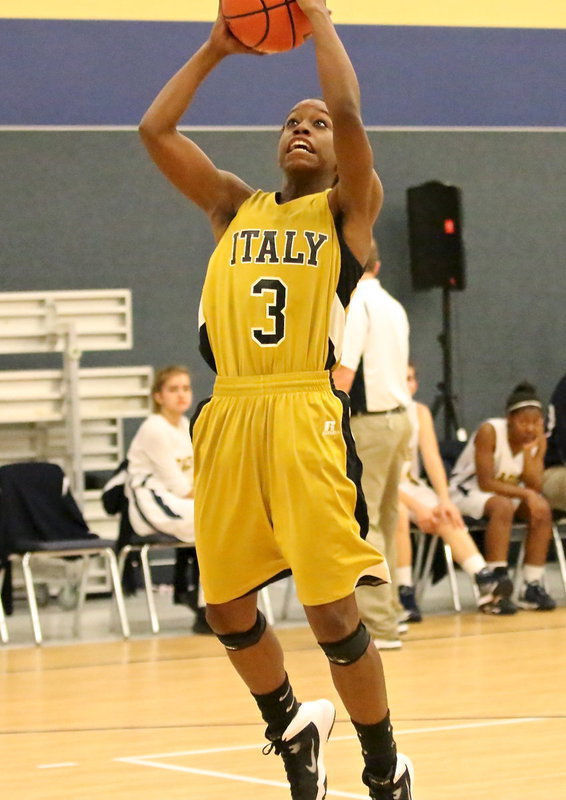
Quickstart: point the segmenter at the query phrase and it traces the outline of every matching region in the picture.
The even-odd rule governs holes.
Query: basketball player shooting
[[[384,558],[365,541],[367,514],[359,487],[361,470],[349,430],[347,398],[334,390],[330,372],[340,354],[336,332],[370,251],[372,227],[382,204],[382,190],[362,121],[358,80],[323,0],[295,0],[311,26],[323,99],[300,100],[285,118],[277,147],[283,182],[279,192],[256,191],[235,175],[217,168],[195,143],[175,128],[209,73],[229,55],[253,52],[233,37],[220,12],[207,41],[163,88],[144,116],[139,131],[150,156],[170,181],[207,215],[216,241],[205,279],[199,324],[201,353],[217,374],[212,398],[201,404],[192,421],[195,462],[195,529],[208,621],[253,696],[266,724],[267,749],[282,756],[293,800],[322,800],[326,795],[325,745],[333,726],[336,710],[327,699],[299,703],[292,692],[279,642],[257,606],[257,588],[291,571],[309,623],[330,665],[332,679],[359,736],[364,762],[362,778],[374,800],[411,800],[411,761],[395,751],[381,659],[358,615],[353,589],[359,581],[376,585],[389,579]]]

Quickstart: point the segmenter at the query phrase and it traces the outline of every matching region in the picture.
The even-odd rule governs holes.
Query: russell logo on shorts
[[[324,424],[323,435],[327,436],[330,435],[335,435],[339,432],[336,426],[336,422],[333,420],[327,420]]]

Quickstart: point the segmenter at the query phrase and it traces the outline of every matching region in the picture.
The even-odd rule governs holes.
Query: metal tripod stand
[[[442,304],[443,326],[442,333],[437,337],[441,346],[443,358],[443,380],[437,383],[438,394],[434,398],[431,409],[432,416],[436,418],[438,412],[442,409],[444,413],[444,439],[448,440],[456,438],[462,441],[466,439],[466,433],[460,424],[457,409],[457,397],[453,392],[452,363],[451,311],[451,289],[443,288]]]

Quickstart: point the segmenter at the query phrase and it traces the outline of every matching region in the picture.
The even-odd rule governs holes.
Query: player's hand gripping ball
[[[311,32],[311,26],[309,20],[299,7],[296,0],[221,0],[221,8],[223,16],[233,36],[246,46],[262,53],[273,53],[282,52],[302,45]]]

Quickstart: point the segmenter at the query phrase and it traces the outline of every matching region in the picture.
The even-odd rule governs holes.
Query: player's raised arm
[[[220,12],[208,39],[201,47],[165,85],[142,118],[139,128],[141,137],[151,157],[160,169],[175,186],[208,214],[216,234],[220,236],[227,223],[244,199],[250,194],[251,190],[245,183],[232,174],[219,170],[200,148],[191,140],[177,130],[178,123],[190,105],[199,87],[210,73],[228,54],[253,52],[239,43],[229,32]]]
[[[369,230],[380,210],[382,199],[382,187],[373,167],[373,153],[361,118],[359,83],[350,59],[335,29],[324,0],[297,0],[298,4],[309,19],[312,27],[319,77],[324,98],[332,120],[339,181],[335,192],[337,205],[345,214],[344,232],[348,242],[361,262],[365,263],[371,242],[371,234]]]

